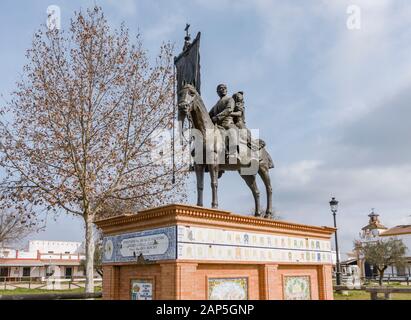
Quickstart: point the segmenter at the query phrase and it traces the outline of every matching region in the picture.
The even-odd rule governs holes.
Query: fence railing
[[[0,300],[51,300],[74,299],[90,299],[101,298],[102,296],[102,292],[97,292],[95,293],[61,293],[57,294],[53,293],[49,294],[30,294],[8,295],[0,295]]]
[[[13,290],[17,288],[38,289],[57,290],[66,289],[70,290],[76,288],[84,287],[86,279],[83,277],[66,277],[61,277],[0,277],[0,290]],[[102,280],[101,278],[94,278],[95,285],[101,284]]]
[[[408,286],[409,284],[410,286],[411,277],[409,276],[395,276],[388,275],[383,277],[383,281],[388,283],[389,284],[391,282],[406,282]]]
[[[383,277],[382,281],[385,283],[389,284],[392,282],[406,283],[408,287],[411,283],[411,276],[388,275]],[[377,277],[362,277],[361,280],[362,283],[375,282],[377,282],[379,278]],[[351,277],[347,276],[342,276],[341,280],[343,284],[344,283]],[[334,277],[333,281],[335,285],[336,280]]]
[[[79,281],[87,279],[83,276],[47,276],[8,276],[6,277],[0,276],[0,282],[10,281],[14,282],[33,281],[37,281],[35,280],[42,281],[46,281],[49,279],[56,279],[62,281]],[[99,277],[95,277],[95,281],[96,280],[102,279]]]

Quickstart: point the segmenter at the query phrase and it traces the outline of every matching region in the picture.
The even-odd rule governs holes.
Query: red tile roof
[[[0,259],[0,266],[43,266],[50,265],[71,266],[75,266],[80,264],[80,260],[54,259],[44,259],[40,260],[36,259]]]
[[[33,259],[0,259],[0,266],[43,266],[46,264],[45,263],[39,260]]]
[[[396,235],[411,234],[411,225],[400,225],[389,229],[379,234],[382,236],[391,236]]]

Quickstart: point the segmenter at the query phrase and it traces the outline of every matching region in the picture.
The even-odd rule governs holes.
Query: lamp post
[[[339,258],[338,239],[337,232],[336,215],[338,207],[338,201],[334,198],[336,197],[332,197],[331,201],[329,202],[333,216],[334,222],[334,227],[336,228],[335,235],[336,258],[336,285],[339,286],[341,285],[341,278],[340,263]]]

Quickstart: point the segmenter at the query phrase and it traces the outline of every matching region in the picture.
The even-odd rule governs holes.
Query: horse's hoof
[[[272,212],[266,212],[266,215],[265,213],[264,218],[268,219],[272,219],[273,217],[273,216]]]
[[[255,212],[254,216],[256,217],[260,217],[263,215],[259,212]]]

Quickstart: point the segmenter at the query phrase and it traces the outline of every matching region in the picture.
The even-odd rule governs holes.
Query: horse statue
[[[221,143],[222,139],[218,139],[217,135],[221,135],[221,130],[214,125],[204,104],[200,95],[192,85],[186,83],[178,93],[178,118],[181,128],[185,118],[188,118],[194,128],[202,133],[202,138],[203,154],[209,161],[198,161],[194,160],[194,170],[196,174],[197,184],[197,206],[203,206],[204,173],[208,171],[210,175],[212,194],[212,208],[218,208],[218,196],[217,192],[218,186],[218,179],[224,171],[238,171],[252,192],[255,203],[255,217],[273,218],[272,201],[272,188],[269,173],[269,169],[274,167],[270,156],[265,148],[265,144],[260,139],[256,158],[254,158],[257,170],[252,174],[245,174],[241,169],[250,166],[252,160],[251,156],[247,164],[238,160],[235,164],[218,161],[219,154],[225,154],[225,143]],[[256,177],[257,172],[265,185],[267,196],[267,206],[264,216],[260,210],[260,193],[257,186]],[[214,132],[216,137],[211,140],[215,143],[210,147],[210,143],[206,141],[208,132]]]

